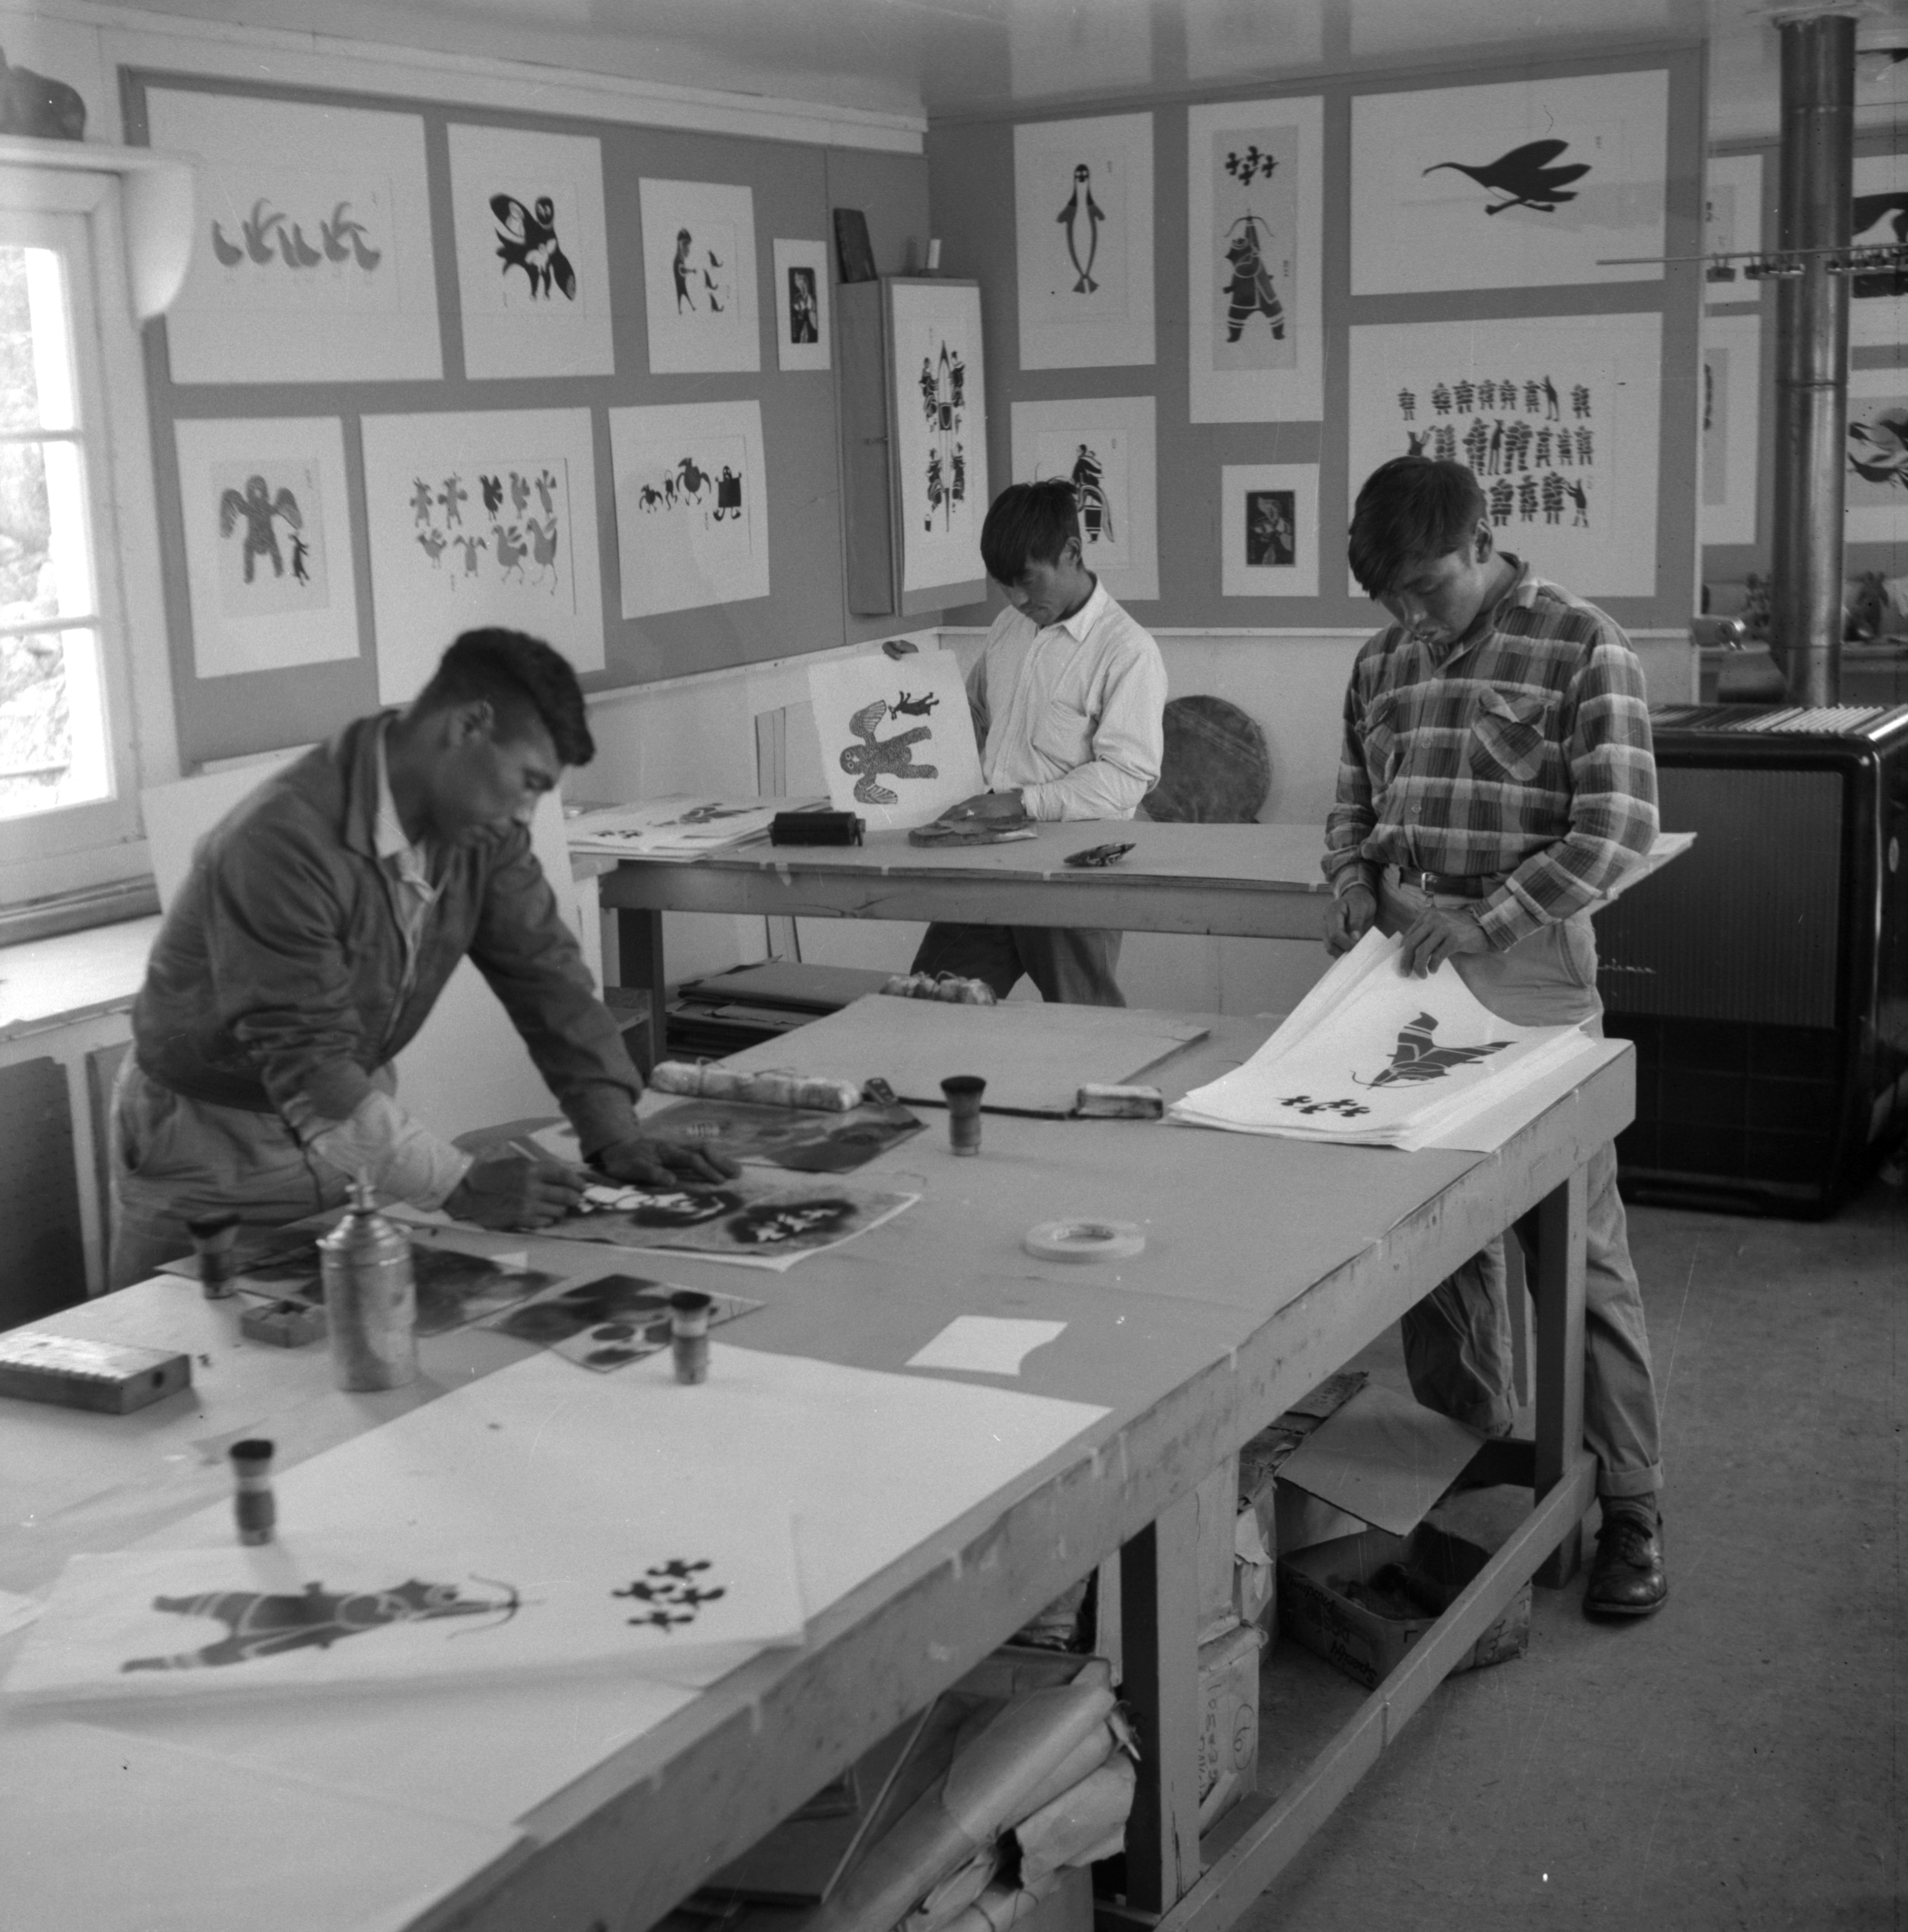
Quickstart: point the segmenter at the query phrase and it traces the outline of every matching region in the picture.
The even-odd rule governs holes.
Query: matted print
[[[760,405],[748,401],[614,409],[609,412],[620,569],[622,615],[631,618],[764,596],[770,592],[768,514]]]
[[[1848,374],[1847,455],[1845,478],[1845,536],[1849,542],[1899,543],[1908,540],[1908,368],[1852,369]]]
[[[829,250],[824,241],[776,238],[773,244],[776,322],[778,365],[784,372],[826,370],[830,367],[831,315]]]
[[[604,663],[590,412],[584,409],[365,416],[362,424],[380,701],[405,702],[428,680],[444,649],[460,632],[490,624],[521,629],[549,641],[581,673],[600,670]]]
[[[1762,246],[1763,159],[1760,153],[1710,157],[1706,170],[1703,241],[1706,302],[1710,306],[1760,301],[1760,284],[1746,278],[1744,260],[1722,259],[1758,250]]]
[[[759,370],[760,362],[752,190],[748,187],[643,178],[639,182],[650,371],[652,374]]]
[[[1660,280],[1664,249],[1668,76],[1665,69],[1361,95],[1352,100],[1352,291],[1354,295]]]
[[[1705,316],[1702,328],[1700,534],[1703,544],[1752,544],[1756,541],[1761,381],[1761,325],[1760,315],[1750,314]]]
[[[154,88],[148,93],[148,122],[153,146],[197,155],[195,238],[190,268],[164,322],[171,376],[176,383],[437,380],[442,374],[422,121],[417,116]]]
[[[1371,326],[1352,330],[1349,484],[1353,493],[1382,461],[1409,452],[1465,462],[1477,473],[1499,543],[1581,596],[1648,596],[1655,590],[1662,317],[1649,313],[1593,316]]]
[[[341,424],[337,418],[178,422],[175,427],[196,676],[208,678],[356,657],[360,648]]]
[[[1857,157],[1853,164],[1851,242],[1856,247],[1893,247],[1908,243],[1908,153]],[[1882,268],[1849,275],[1850,346],[1896,347],[1908,341],[1908,268]]]
[[[454,124],[448,130],[466,374],[473,378],[614,374],[615,368],[600,143],[596,139]]]
[[[879,653],[811,663],[807,675],[821,762],[833,807],[860,815],[872,830],[908,829],[928,824],[951,807],[986,789],[970,709],[958,662],[950,652],[932,651],[891,662]]]
[[[975,283],[896,280],[887,283],[892,387],[890,400],[904,609],[926,607],[905,602],[908,595],[973,584],[985,578],[978,538],[989,500],[980,292]]]
[[[1017,482],[1064,478],[1073,484],[1079,507],[1084,561],[1120,602],[1158,598],[1155,400],[1150,395],[1014,404],[1012,407],[1013,474]]]
[[[1316,96],[1198,106],[1189,110],[1189,260],[1190,418],[1194,422],[1317,418],[1322,413],[1322,335],[1320,299],[1323,101]]]
[[[1017,124],[1014,130],[1020,366],[1024,369],[1150,364],[1154,360],[1152,116],[1142,114]]]
[[[1315,464],[1225,466],[1221,471],[1222,594],[1231,597],[1311,597],[1318,595],[1318,468]]]

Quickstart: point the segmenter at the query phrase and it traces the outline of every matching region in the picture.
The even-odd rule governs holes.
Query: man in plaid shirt
[[[1360,650],[1346,699],[1342,751],[1323,867],[1334,892],[1326,941],[1334,956],[1350,948],[1374,924],[1402,936],[1402,970],[1423,976],[1448,962],[1481,1004],[1515,1024],[1601,1026],[1591,909],[1652,844],[1658,826],[1654,772],[1642,672],[1624,632],[1608,616],[1496,549],[1481,488],[1465,465],[1408,455],[1376,470],[1359,493],[1348,546],[1353,573],[1394,620]],[[1642,1306],[1628,1249],[1612,1145],[1592,1156],[1587,1174],[1585,1439],[1598,1457],[1602,1524],[1584,1604],[1591,1615],[1637,1617],[1657,1610],[1668,1595],[1660,1532],[1658,1421]],[[1402,1327],[1409,1378],[1421,1402],[1492,1434],[1508,1431],[1514,1406],[1502,1241],[1479,1253],[1408,1314]]]

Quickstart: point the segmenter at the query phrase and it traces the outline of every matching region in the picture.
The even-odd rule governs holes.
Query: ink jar
[[[352,1204],[335,1228],[317,1242],[335,1379],[341,1389],[361,1392],[406,1384],[417,1377],[415,1286],[410,1245],[392,1222],[376,1212],[370,1184],[362,1178],[352,1185]]]

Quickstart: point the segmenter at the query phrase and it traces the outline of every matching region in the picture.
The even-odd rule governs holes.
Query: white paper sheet
[[[821,760],[832,807],[860,814],[872,830],[904,829],[927,824],[951,806],[986,790],[966,690],[958,661],[951,652],[933,650],[893,662],[879,654],[811,662],[807,675]]]
[[[956,1317],[906,1361],[905,1366],[920,1369],[940,1368],[1008,1376],[1018,1376],[1028,1354],[1058,1338],[1066,1326],[1065,1322],[964,1316]]]
[[[175,427],[196,676],[202,679],[357,656],[360,646],[341,422],[336,417],[300,419],[180,421]]]
[[[1756,542],[1761,396],[1761,322],[1758,314],[1706,314],[1702,324],[1703,389],[1701,401],[1701,540],[1706,544],[1752,544]]]
[[[566,821],[566,836],[572,850],[630,858],[688,860],[762,837],[779,811],[793,808],[795,801],[778,800],[765,806],[754,800],[702,795],[682,795],[584,812]]]
[[[196,155],[196,222],[191,267],[165,322],[171,376],[175,383],[438,380],[442,373],[422,120],[418,116],[154,87],[147,97],[152,146]]]
[[[769,518],[760,404],[753,400],[611,409],[609,412],[623,614],[627,619],[767,596],[770,591]]]
[[[1352,103],[1352,289],[1354,295],[1662,280],[1664,232],[1668,96],[1666,69],[1354,95]],[[1615,257],[1652,258],[1618,266]]]
[[[1012,406],[1013,474],[1017,482],[1062,477],[1072,482],[1080,502],[1084,561],[1122,603],[1159,597],[1156,490],[1155,398],[1143,396],[1015,404]]]
[[[989,501],[980,291],[972,285],[900,283],[890,289],[894,392],[890,400],[895,463],[898,481],[902,588],[904,593],[971,582],[986,575],[979,547],[980,532]]]
[[[1759,249],[1761,246],[1762,214],[1762,158],[1760,153],[1710,156],[1706,162],[1703,247],[1706,256],[1706,302],[1711,307],[1732,303],[1760,304],[1761,285],[1745,278],[1745,263],[1739,260],[1722,264],[1732,272],[1732,280],[1711,282],[1706,277],[1716,258]]]
[[[466,374],[473,378],[614,374],[615,365],[600,144],[597,139],[453,123],[448,130]]]
[[[1152,116],[1142,113],[1016,124],[1014,133],[1020,367],[1024,370],[1150,364],[1154,361]]]
[[[1360,326],[1351,330],[1350,476],[1353,493],[1383,461],[1414,451],[1466,463],[1478,474],[1498,544],[1581,596],[1649,596],[1656,588],[1662,317],[1653,314]]]
[[[322,1927],[351,1932],[398,1932],[434,1900],[508,1852],[518,1840],[514,1831],[461,1823],[377,1798],[118,1731],[50,1718],[9,1726],[0,1740],[0,1869],[6,1874],[4,1921],[10,1932],[259,1932],[260,1928]]]
[[[1323,344],[1321,302],[1323,142],[1323,100],[1306,97],[1218,104],[1189,109],[1190,416],[1193,422],[1316,419],[1322,414]]]
[[[1260,464],[1222,467],[1222,595],[1227,596],[1311,597],[1318,595],[1318,466],[1312,464]]]
[[[758,370],[760,359],[752,190],[747,187],[643,178],[639,183],[650,374],[654,374]]]
[[[778,367],[784,372],[826,370],[830,366],[832,274],[827,244],[824,241],[776,238],[772,250],[775,280],[773,292]]]
[[[550,643],[581,673],[603,668],[603,637],[591,412],[581,409],[366,416],[362,423],[380,702],[402,703],[417,694],[454,637],[466,629],[492,624],[523,629]]]

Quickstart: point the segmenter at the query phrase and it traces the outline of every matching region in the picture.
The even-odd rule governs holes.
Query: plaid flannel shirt
[[[1324,870],[1336,895],[1360,883],[1373,889],[1382,866],[1499,878],[1477,911],[1488,939],[1498,950],[1594,904],[1652,844],[1658,828],[1654,767],[1642,670],[1622,629],[1603,611],[1520,566],[1518,580],[1468,635],[1438,658],[1401,626],[1390,626],[1360,649],[1347,692],[1336,800],[1328,820]]]

